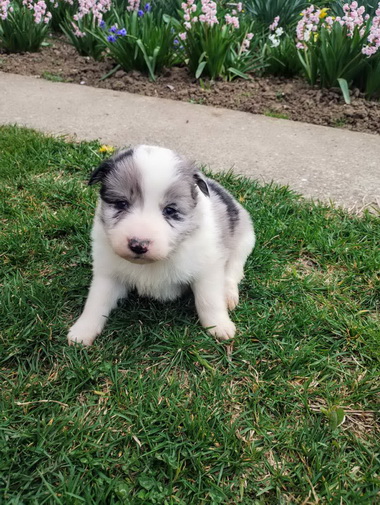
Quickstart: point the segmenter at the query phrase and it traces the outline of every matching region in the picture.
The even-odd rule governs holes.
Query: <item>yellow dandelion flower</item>
[[[322,8],[320,11],[319,17],[320,19],[324,19],[327,16],[328,12],[329,9],[327,8]]]
[[[245,197],[241,195],[240,197],[239,195],[239,202],[241,203],[245,202]]]
[[[110,153],[110,154],[114,152],[115,150],[116,149],[112,146],[108,145],[103,145],[98,149],[99,153]]]

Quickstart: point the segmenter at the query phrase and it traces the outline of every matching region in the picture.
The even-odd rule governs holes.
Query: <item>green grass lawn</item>
[[[67,346],[66,332],[83,307],[91,277],[89,235],[97,190],[86,186],[86,179],[101,157],[96,143],[70,143],[13,127],[0,127],[1,289],[0,371],[1,375],[0,456],[0,504],[131,504],[135,505],[272,504],[379,504],[380,444],[377,415],[379,392],[379,350],[380,224],[378,215],[357,216],[327,206],[311,204],[285,188],[228,176],[217,176],[250,209],[259,241],[247,264],[241,291],[241,302],[233,316],[238,333],[230,360],[224,346],[214,341],[198,324],[192,298],[167,305],[133,296],[114,311],[103,334],[90,349]],[[346,419],[339,425],[344,410]]]

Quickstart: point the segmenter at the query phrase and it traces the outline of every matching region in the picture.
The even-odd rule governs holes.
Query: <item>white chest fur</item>
[[[210,229],[206,226],[202,226],[190,237],[182,243],[174,255],[165,260],[147,264],[136,264],[128,261],[115,254],[110,245],[101,223],[96,218],[92,233],[93,243],[93,263],[94,273],[115,277],[130,289],[136,289],[140,295],[147,296],[163,301],[175,299],[182,294],[185,289],[217,260],[219,255],[223,256],[218,235],[214,227]]]

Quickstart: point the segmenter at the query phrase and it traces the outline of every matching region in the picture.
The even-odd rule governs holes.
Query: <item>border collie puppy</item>
[[[196,309],[201,323],[216,339],[227,340],[234,337],[235,327],[227,312],[235,308],[239,299],[238,285],[242,278],[244,265],[255,244],[255,235],[249,214],[221,185],[205,177],[194,165],[167,148],[141,145],[133,149],[123,150],[101,164],[92,174],[89,184],[101,183],[100,195],[95,215],[92,233],[93,278],[83,313],[69,331],[68,337],[69,343],[92,344],[97,335],[101,333],[110,313],[116,306],[118,300],[127,296],[130,290],[136,289],[139,294],[161,300],[172,300],[180,296],[189,286],[194,293]]]

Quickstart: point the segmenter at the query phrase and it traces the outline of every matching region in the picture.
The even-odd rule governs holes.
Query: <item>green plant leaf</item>
[[[348,84],[346,80],[347,79],[339,78],[337,79],[340,87],[346,104],[350,104],[351,102]]]
[[[102,81],[113,75],[115,73],[121,68],[121,65],[119,64],[117,64],[112,70],[102,76],[99,80],[100,81]]]
[[[144,45],[141,39],[136,39],[136,43],[142,52],[144,57],[145,62],[149,72],[150,77],[154,82],[155,80],[154,67],[154,63],[147,53]]]
[[[207,61],[202,61],[198,66],[195,75],[196,79],[198,79],[201,75],[207,63]]]
[[[240,71],[239,70],[229,66],[228,71],[229,72],[237,76],[247,80],[251,79],[249,75]]]

